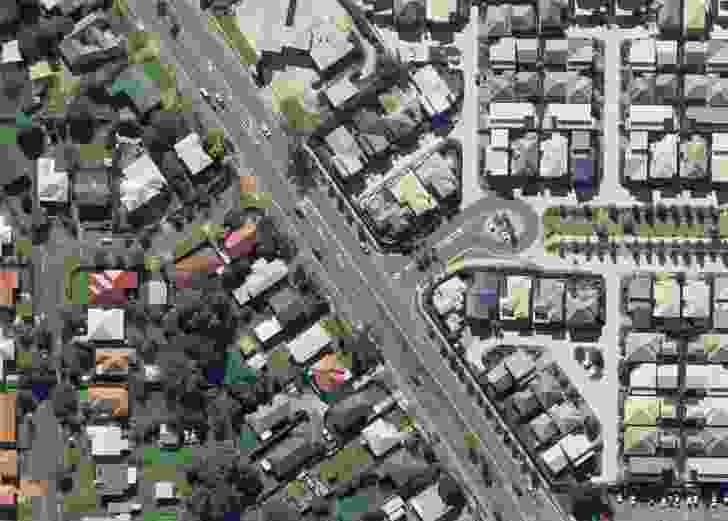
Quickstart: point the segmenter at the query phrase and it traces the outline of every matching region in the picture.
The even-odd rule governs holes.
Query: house
[[[332,342],[332,338],[320,324],[322,323],[318,322],[299,335],[287,345],[288,350],[293,360],[299,364],[304,364],[311,360],[314,356],[320,352]]]
[[[328,429],[343,436],[359,432],[363,426],[374,416],[381,414],[393,406],[396,402],[394,397],[390,395],[389,390],[379,382],[374,381],[355,391],[333,404],[325,415],[326,424]]]
[[[517,276],[508,276],[505,281],[504,296],[500,298],[499,305],[499,316],[501,320],[530,320],[530,300],[532,281],[531,277]]]
[[[367,161],[363,152],[349,130],[342,125],[336,128],[326,136],[326,141],[334,154],[332,160],[340,175],[345,179],[360,172]]]
[[[680,318],[681,296],[681,288],[676,278],[669,274],[657,274],[653,287],[654,289],[654,303],[655,301],[654,314],[655,318]]]
[[[432,296],[432,305],[440,316],[444,316],[451,311],[456,310],[463,310],[465,302],[465,294],[468,287],[466,283],[459,276],[455,275],[438,285],[434,290]]]
[[[349,78],[345,76],[328,87],[325,91],[325,95],[334,108],[338,108],[346,102],[354,97],[360,90],[353,84]]]
[[[129,450],[129,440],[124,438],[121,427],[113,425],[108,426],[96,425],[86,426],[86,433],[91,441],[91,454],[93,457],[114,456],[118,456]]]
[[[282,481],[287,480],[294,477],[308,462],[325,454],[326,450],[325,446],[319,442],[307,442],[288,454],[270,463],[270,471],[277,480]]]
[[[566,326],[571,329],[578,328],[589,328],[603,325],[604,321],[604,309],[603,305],[604,287],[602,279],[596,278],[573,278],[568,281],[565,301],[566,321]]]
[[[574,103],[570,104],[550,103],[546,107],[543,122],[543,128],[564,129],[591,129],[594,125],[594,119],[591,113],[591,105],[587,103]]]
[[[648,38],[640,38],[631,41],[628,60],[633,71],[638,72],[654,72],[656,67],[657,59],[657,51],[654,39]]]
[[[225,251],[230,258],[235,258],[252,255],[255,249],[256,241],[256,234],[257,228],[256,223],[246,223],[236,230],[231,231],[226,234],[224,240],[224,245]]]
[[[688,141],[681,143],[681,156],[680,177],[690,179],[699,179],[707,176],[707,141],[702,135],[694,134],[689,137]]]
[[[254,332],[257,339],[263,344],[272,338],[283,329],[276,317],[272,317],[263,321],[254,328]]]
[[[121,348],[108,348],[104,349],[95,349],[95,374],[101,376],[128,376],[130,363],[135,363],[136,353],[135,349]]]
[[[713,183],[720,183],[728,181],[728,134],[724,133],[713,133],[712,136],[711,159],[711,175]]]
[[[258,259],[251,267],[251,272],[242,286],[233,292],[234,297],[240,305],[244,305],[249,301],[273,286],[288,275],[288,268],[284,261],[277,259],[268,263],[265,259]]]
[[[129,213],[136,210],[149,202],[152,198],[161,193],[167,182],[165,178],[161,173],[154,162],[148,154],[144,154],[123,170],[122,175],[123,175],[120,187],[121,197],[121,202]]]
[[[418,179],[426,186],[430,193],[436,194],[438,200],[444,200],[452,196],[460,188],[455,165],[455,161],[452,155],[445,155],[440,151],[436,151],[427,156],[420,164],[412,168]]]
[[[577,70],[588,69],[593,64],[594,56],[594,40],[590,38],[568,38],[568,52],[567,65],[570,70]]]
[[[0,62],[4,64],[11,63],[19,63],[24,61],[22,56],[20,52],[19,44],[18,40],[12,40],[2,44],[2,48],[0,52]]]
[[[717,364],[728,363],[728,336],[716,334],[701,335],[694,340],[687,342],[686,354],[692,359],[699,361],[706,361],[710,363]]]
[[[106,207],[111,204],[111,187],[109,173],[105,168],[86,168],[78,170],[74,175],[73,192],[74,204],[85,206]]]
[[[630,331],[625,338],[625,362],[636,363],[657,362],[657,358],[661,355],[662,346],[666,339],[665,334],[646,332],[638,332]]]
[[[18,476],[18,455],[17,450],[0,449],[0,479],[5,482],[17,480]]]
[[[12,244],[14,236],[13,231],[13,227],[7,223],[7,217],[0,215],[0,251],[4,245]]]
[[[179,159],[183,162],[191,176],[195,176],[207,169],[214,161],[203,148],[201,138],[196,132],[192,132],[174,145],[174,149]]]
[[[126,38],[122,35],[114,34],[106,14],[98,11],[88,15],[77,23],[72,32],[63,39],[59,46],[60,52],[70,70],[76,73],[91,65],[97,65],[124,56],[126,52]]]
[[[654,427],[661,419],[677,419],[677,405],[674,400],[666,398],[644,397],[630,395],[624,402],[623,424],[629,426],[645,426]]]
[[[629,147],[625,155],[625,178],[630,181],[637,182],[642,182],[647,181],[648,177],[649,151],[648,131],[631,131],[629,137]]]
[[[676,127],[676,115],[672,106],[654,105],[633,105],[629,107],[629,115],[627,123],[629,130],[639,131],[640,130],[668,131],[673,131]],[[688,111],[695,107],[688,107]]]
[[[519,350],[507,357],[488,373],[487,378],[491,385],[496,386],[500,384],[504,379],[513,383],[521,381],[534,371],[535,367],[532,359],[522,350]]]
[[[180,436],[175,430],[171,429],[167,423],[162,423],[160,427],[158,439],[159,444],[163,447],[178,447],[180,440]]]
[[[443,518],[453,507],[445,503],[440,495],[437,483],[433,483],[417,495],[408,500],[408,504],[417,515],[421,521],[437,521]]]
[[[268,303],[282,328],[287,328],[295,325],[308,316],[313,310],[308,299],[290,287],[285,287],[269,297]]]
[[[510,169],[510,152],[510,142],[508,129],[493,129],[490,135],[490,140],[485,152],[485,169],[489,176],[504,176],[509,175]]]
[[[704,391],[710,389],[719,390],[728,389],[728,370],[721,365],[716,364],[706,365],[699,365],[689,364],[685,366],[685,379],[684,383],[686,390]]]
[[[154,279],[146,282],[140,288],[143,302],[148,305],[166,305],[168,300],[168,287],[166,282],[161,279]]]
[[[688,457],[685,464],[687,472],[696,472],[699,482],[717,482],[724,483],[728,474],[728,458],[694,458]]]
[[[511,37],[505,37],[495,41],[490,45],[488,50],[490,59],[490,64],[494,70],[515,69],[517,61],[516,39]],[[488,6],[489,9],[497,6]]]
[[[710,287],[709,283],[706,279],[688,275],[682,287],[682,315],[684,318],[699,319],[707,319],[710,315]]]
[[[567,435],[558,442],[567,458],[570,462],[573,468],[577,468],[589,458],[595,452],[596,448],[595,443],[590,441],[584,433],[572,433]]]
[[[661,457],[630,457],[628,461],[628,469],[632,475],[643,476],[660,476],[666,471],[674,472],[675,468],[675,462],[673,458]]]
[[[456,100],[456,96],[442,77],[432,65],[426,65],[415,72],[411,77],[413,82],[419,91],[424,101],[425,110],[430,117],[443,113],[450,109]]]
[[[559,430],[557,425],[548,413],[544,412],[529,422],[528,425],[535,438],[538,442],[539,446],[546,444],[559,434]]]
[[[317,387],[323,392],[329,393],[336,391],[338,387],[350,381],[353,375],[350,370],[345,367],[341,356],[336,353],[327,353],[311,367],[310,372]]]
[[[465,303],[466,317],[478,320],[492,320],[498,318],[499,306],[499,291],[500,281],[504,278],[496,272],[482,271],[475,271],[474,276],[473,283],[467,291]]]
[[[105,385],[95,385],[89,386],[88,395],[90,401],[105,402],[111,404],[111,416],[116,417],[127,417],[129,414],[129,403],[128,390],[126,385]]]
[[[531,417],[541,409],[541,405],[535,392],[528,386],[525,390],[517,391],[512,395],[512,401],[513,409],[516,411],[520,421]]]
[[[568,175],[568,140],[563,134],[555,132],[548,137],[542,140],[540,144],[541,156],[539,175],[545,178],[558,178]]]
[[[728,63],[728,41],[721,39],[712,39],[707,42],[706,57],[705,56],[706,70],[709,73],[715,73],[724,72]],[[725,10],[725,6],[721,6],[721,8],[728,16],[728,11]]]
[[[119,308],[113,309],[89,308],[87,312],[87,323],[88,339],[91,341],[123,341],[125,337],[124,334],[124,310]]]
[[[351,33],[343,32],[338,28],[334,20],[330,18],[325,18],[314,22],[309,29],[310,35],[310,39],[306,38],[310,44],[309,53],[319,72],[323,73],[341,62],[346,58],[351,55],[355,48],[350,38]]]
[[[19,279],[17,271],[0,271],[0,307],[14,307],[16,302],[17,291],[19,288]]]
[[[444,24],[452,23],[458,12],[458,8],[459,0],[425,0],[425,7],[426,13],[425,17],[428,22]]]
[[[176,499],[176,487],[174,482],[168,481],[160,481],[155,483],[154,493],[155,501],[162,502],[171,500]]]
[[[635,455],[640,456],[652,456],[656,455],[658,449],[661,445],[660,440],[663,432],[652,426],[648,427],[626,427],[624,431],[623,442],[623,449],[625,454],[631,456]]]
[[[0,393],[0,443],[16,443],[16,417],[17,413],[16,400],[16,392],[7,392],[5,393]]]
[[[259,438],[263,441],[267,440],[272,434],[273,429],[292,417],[293,413],[291,401],[283,395],[275,395],[270,405],[264,405],[258,408],[254,413],[250,414],[246,417],[247,422],[253,429]]]
[[[523,102],[496,102],[489,105],[488,124],[491,128],[510,128],[533,127],[535,124],[536,113],[534,104]]]
[[[380,418],[363,429],[361,433],[362,437],[374,456],[378,458],[382,456],[401,443],[409,434],[401,432],[397,426],[392,423]]]
[[[541,452],[540,457],[543,462],[552,474],[555,476],[564,470],[568,465],[568,459],[559,442],[548,449]]]
[[[534,38],[517,38],[516,43],[517,61],[521,66],[530,65],[535,65],[538,61],[540,50],[539,41]],[[531,5],[526,7],[532,9]]]
[[[685,404],[685,419],[691,421],[699,421],[707,427],[728,427],[728,397],[720,396],[708,396],[694,400],[688,400]]]
[[[129,290],[138,288],[138,272],[115,270],[106,270],[102,272],[89,273],[89,293],[90,299],[88,303],[98,305],[121,305],[127,302]]]
[[[38,182],[37,187],[37,196],[40,203],[61,203],[65,204],[69,202],[69,177],[68,172],[62,171],[56,171],[54,159],[42,157],[36,160],[37,178]]]
[[[160,381],[161,375],[160,367],[156,364],[144,364],[143,367],[144,377],[144,381],[150,383],[156,383]]]
[[[109,96],[123,95],[128,99],[134,109],[139,116],[143,117],[161,104],[161,91],[159,82],[151,77],[145,70],[144,64],[134,64],[123,70],[116,78],[113,84],[107,88]]]
[[[487,5],[484,23],[481,23],[482,30],[481,34],[492,38],[510,36],[512,33],[511,25],[512,15],[512,10],[513,6],[510,4],[502,4],[498,5]]]
[[[401,207],[407,207],[413,212],[416,217],[434,209],[438,206],[437,202],[425,188],[417,175],[411,171],[405,171],[389,188],[391,193],[394,197]]]
[[[717,126],[723,127],[728,125],[728,107],[687,106],[685,109],[685,120],[687,129],[698,127],[704,127],[711,128]]]
[[[120,496],[124,495],[130,486],[129,481],[129,466],[125,463],[104,463],[96,462],[95,466],[96,476],[94,483],[97,491],[101,496],[105,497]]]
[[[630,386],[634,388],[661,389],[669,390],[678,388],[678,365],[674,364],[665,364],[659,365],[652,363],[643,363],[631,369],[629,378]]]

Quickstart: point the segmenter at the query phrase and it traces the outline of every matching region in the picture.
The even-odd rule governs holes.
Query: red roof
[[[90,274],[89,282],[90,294],[90,303],[95,304],[105,304],[109,305],[122,304],[127,301],[127,290],[138,287],[138,274],[134,272],[114,270],[108,270],[103,272]]]
[[[0,288],[9,289],[18,289],[18,273],[15,271],[0,271]]]

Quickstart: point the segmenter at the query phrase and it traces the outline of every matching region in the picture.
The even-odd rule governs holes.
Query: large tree
[[[42,156],[45,150],[45,135],[42,129],[35,125],[34,127],[20,131],[17,135],[17,144],[25,156],[31,160],[35,160]]]
[[[55,415],[61,423],[66,422],[72,417],[74,417],[78,414],[79,406],[78,393],[74,386],[66,383],[62,383],[54,388],[52,395],[53,410]]]

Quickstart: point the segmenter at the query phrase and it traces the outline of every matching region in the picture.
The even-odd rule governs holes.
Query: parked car
[[[212,99],[208,90],[204,88],[200,88],[199,91],[201,96],[206,102],[211,103],[211,99]]]
[[[261,133],[262,134],[264,138],[269,139],[272,137],[272,133],[270,129],[266,123],[261,121],[260,125]]]

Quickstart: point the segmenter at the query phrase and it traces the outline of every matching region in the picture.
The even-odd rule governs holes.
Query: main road
[[[270,191],[276,204],[271,211],[290,225],[305,242],[321,251],[327,279],[339,297],[337,301],[362,322],[387,325],[379,330],[388,360],[406,381],[413,377],[421,383],[415,390],[420,417],[438,431],[446,457],[452,457],[456,469],[474,497],[488,510],[497,511],[504,520],[543,521],[560,520],[564,517],[554,505],[538,496],[517,497],[512,484],[519,483],[518,488],[526,487],[517,464],[503,449],[498,436],[455,375],[445,367],[437,345],[425,335],[425,324],[413,308],[414,292],[404,293],[379,266],[381,257],[371,258],[362,252],[354,233],[334,204],[322,191],[311,191],[305,206],[308,218],[293,223],[289,220],[292,210],[301,199],[292,189],[285,175],[288,164],[289,141],[256,93],[256,88],[238,59],[217,35],[209,32],[205,15],[195,6],[182,1],[175,5],[182,31],[177,41],[170,40],[165,23],[157,18],[154,3],[143,0],[129,0],[131,11],[143,21],[146,29],[160,32],[164,56],[175,63],[181,88],[196,90],[203,88],[229,96],[233,101],[225,112],[214,115],[214,123],[224,128],[238,148],[242,161],[258,177],[260,189]],[[479,434],[496,475],[497,489],[486,488],[477,469],[465,466],[464,431],[472,431]],[[258,130],[262,121],[274,132],[270,140],[261,140]],[[250,123],[248,129],[241,129],[242,120]],[[214,64],[213,71],[208,66],[208,60]]]

